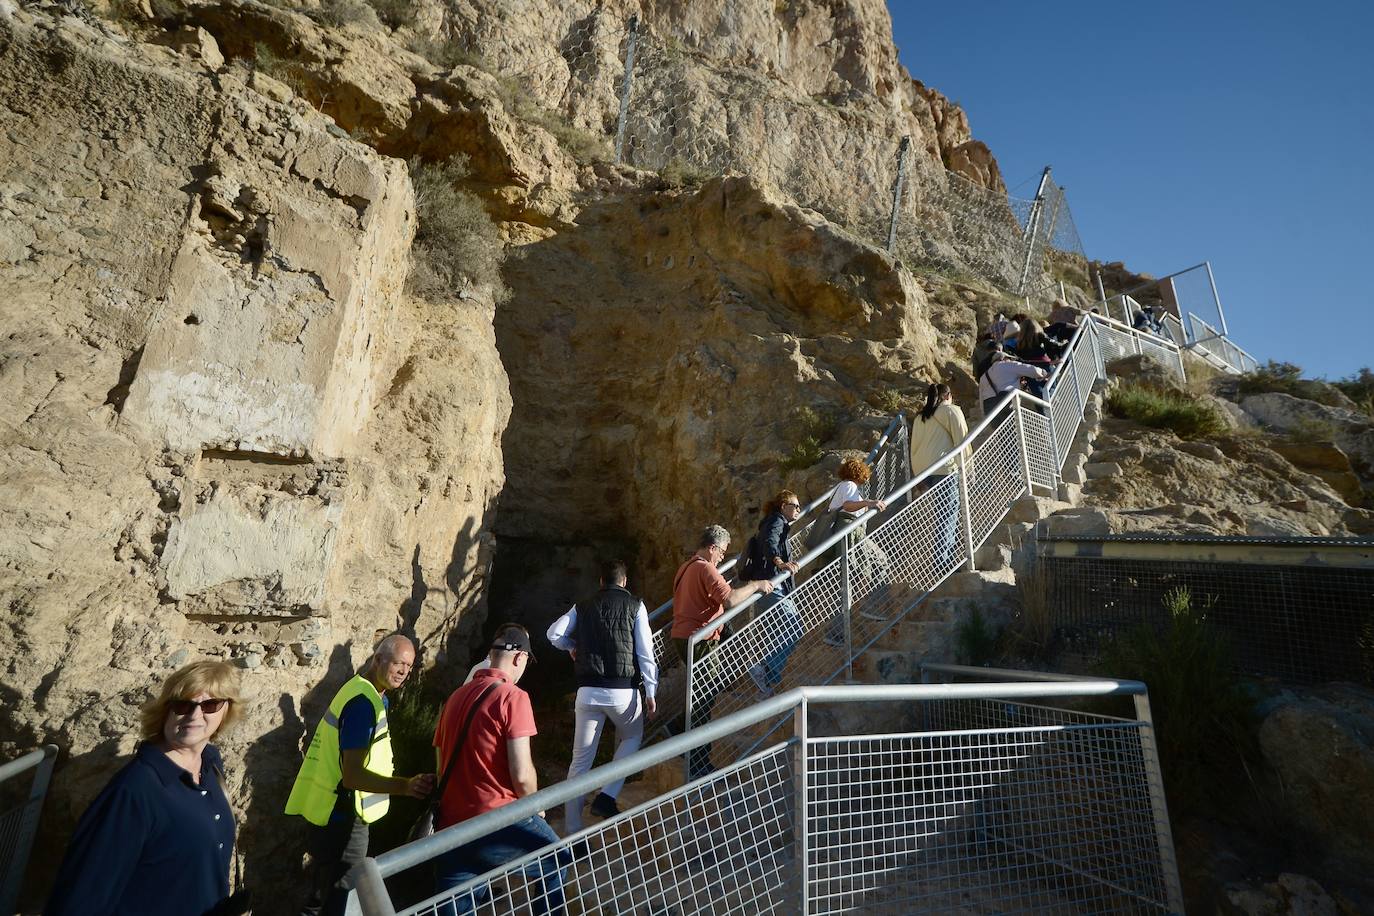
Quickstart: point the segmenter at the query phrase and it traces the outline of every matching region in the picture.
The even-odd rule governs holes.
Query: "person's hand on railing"
[[[866,501],[869,507],[873,508],[880,512],[885,510],[887,506],[886,500],[881,499],[874,500],[868,500]]]
[[[800,565],[796,562],[779,562],[779,558],[775,557],[773,565],[778,572],[784,572],[795,573],[799,571]]]
[[[764,594],[770,594],[774,590],[774,586],[771,580],[757,580],[751,584],[753,584],[757,592]]]

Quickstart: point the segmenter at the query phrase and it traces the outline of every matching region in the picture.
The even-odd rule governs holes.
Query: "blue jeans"
[[[558,841],[558,836],[541,817],[533,816],[443,854],[436,859],[436,889],[441,892],[449,890],[477,876]],[[525,866],[525,876],[534,883],[530,912],[539,916],[546,913],[560,914],[564,912],[563,880],[571,857],[567,850],[561,850],[554,856],[547,856]],[[478,906],[486,902],[490,892],[486,884],[471,889],[456,900],[439,904],[440,916],[471,913]]]
[[[760,663],[765,682],[772,687],[777,687],[780,683],[785,664],[797,647],[804,634],[800,615],[794,604],[786,597],[786,592],[776,592],[766,597],[759,603],[765,606],[769,625],[780,637],[779,645],[768,654]]]

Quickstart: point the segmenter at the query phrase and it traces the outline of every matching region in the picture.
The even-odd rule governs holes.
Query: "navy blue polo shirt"
[[[377,720],[372,703],[366,696],[359,695],[346,702],[340,714],[338,727],[340,752],[351,750],[366,750],[370,748],[377,725]],[[329,819],[331,824],[350,822],[356,817],[355,791],[344,788],[341,783],[337,790],[338,798]],[[383,694],[382,699],[384,717],[389,709],[388,698]]]
[[[133,760],[118,772],[83,813],[69,844],[45,913],[124,916],[181,916],[205,914],[229,895],[229,870],[235,835],[234,819],[217,774],[222,759],[215,746],[204,747],[199,785],[158,747],[144,743]]]

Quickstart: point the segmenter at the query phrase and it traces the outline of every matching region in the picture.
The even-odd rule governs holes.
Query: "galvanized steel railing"
[[[659,712],[647,737],[652,738],[664,733],[681,720],[684,711],[686,682],[682,675],[683,664],[670,637],[672,601],[671,597],[650,614],[650,622],[658,625],[652,636],[652,646],[660,674],[657,702]],[[899,413],[893,417],[865,459],[872,469],[872,475],[865,487],[867,498],[880,498],[911,477],[908,433],[903,416]],[[792,524],[788,539],[791,557],[802,557],[813,524],[824,515],[816,511],[831,500],[837,486],[831,486],[825,493],[804,505],[802,512]],[[738,556],[723,562],[719,571],[728,575],[738,564]],[[741,534],[740,541],[747,541],[747,535]]]
[[[12,795],[7,791],[2,798],[9,799],[22,797],[22,801],[13,802],[9,808],[0,813],[0,913],[8,914],[15,912],[33,840],[35,835],[58,749],[52,745],[46,745],[0,767],[0,786],[21,775],[32,773],[28,792]]]
[[[700,727],[713,716],[732,712],[759,701],[758,683],[780,678],[784,686],[829,683],[851,672],[854,660],[878,641],[957,570],[974,568],[975,553],[994,533],[1014,501],[1027,493],[1054,492],[1094,384],[1107,377],[1106,363],[1131,353],[1149,352],[1182,376],[1183,366],[1180,350],[1169,342],[1107,318],[1092,315],[1077,330],[1049,383],[1046,401],[1019,391],[1009,394],[948,457],[888,493],[889,509],[882,516],[870,509],[801,558],[800,585],[784,600],[755,595],[692,634],[688,641],[690,658],[704,642],[710,651],[686,667],[685,727]],[[724,746],[716,750],[716,764],[728,762],[750,749]],[[707,638],[723,625],[732,628],[712,647]],[[691,770],[700,771],[708,761],[699,753]],[[940,474],[952,462],[955,473]]]
[[[1181,892],[1156,753],[1146,687],[1137,682],[927,665],[924,685],[798,688],[378,857],[356,867],[351,912],[374,916],[441,916],[458,904],[482,914],[531,913],[822,914],[889,909],[904,912],[951,910],[1153,913],[1182,912]],[[384,878],[435,860],[437,856],[616,780],[635,776],[702,746],[747,733],[783,716],[793,722],[792,733],[768,747],[417,904],[396,908]],[[985,683],[929,683],[973,675]]]

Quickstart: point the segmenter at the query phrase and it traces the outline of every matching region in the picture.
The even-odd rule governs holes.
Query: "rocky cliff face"
[[[252,91],[247,71],[211,69],[216,55],[130,44],[79,18],[50,19],[8,9],[0,30],[0,157],[7,163],[0,191],[0,253],[7,279],[0,372],[5,381],[0,467],[7,512],[2,540],[4,753],[54,739],[69,754],[49,809],[50,823],[66,828],[107,774],[115,754],[131,750],[137,705],[169,670],[198,655],[233,658],[244,668],[252,710],[242,731],[227,738],[234,792],[250,813],[249,836],[261,829],[254,814],[278,806],[297,757],[312,687],[357,665],[379,632],[408,625],[442,649],[440,638],[480,623],[487,515],[503,480],[499,442],[511,405],[487,305],[412,302],[402,292],[414,227],[414,201],[404,165],[340,136],[314,110]],[[270,858],[278,847],[260,832],[254,858]]]
[[[670,571],[702,524],[725,522],[742,544],[759,503],[783,484],[809,495],[825,489],[841,452],[868,447],[889,415],[938,376],[971,406],[967,354],[976,326],[1014,303],[992,291],[912,272],[845,229],[867,230],[872,200],[890,194],[898,138],[912,135],[919,182],[947,182],[942,164],[986,188],[1002,188],[996,164],[957,107],[899,67],[883,3],[615,3],[377,2],[96,2],[91,6],[0,3],[0,261],[10,294],[0,301],[0,479],[8,511],[1,530],[0,755],[53,740],[66,754],[47,814],[49,865],[77,814],[132,745],[137,706],[167,672],[199,655],[234,659],[254,708],[224,746],[257,886],[285,887],[301,846],[279,812],[305,735],[330,695],[383,631],[407,628],[444,672],[463,666],[486,617],[495,541],[503,557],[495,613],[541,623],[588,580],[591,559],[611,549],[632,555],[635,580],[651,600],[665,596]],[[418,211],[403,158],[437,162],[458,154],[506,245],[505,296],[471,278],[428,300],[407,293]],[[1100,500],[1144,512],[1188,500],[1220,519],[1225,500],[1282,495],[1288,515],[1336,533],[1352,519],[1326,483],[1246,451],[1197,454],[1160,439],[1179,477],[1118,493],[1102,482]],[[623,27],[633,14],[644,24],[644,52],[662,64],[644,84],[677,119],[630,130],[631,162],[663,173],[609,165],[604,135],[615,120]],[[683,173],[677,142],[721,151],[717,178]],[[1272,470],[1240,495],[1209,495],[1252,465]],[[569,59],[594,70],[569,97]]]

